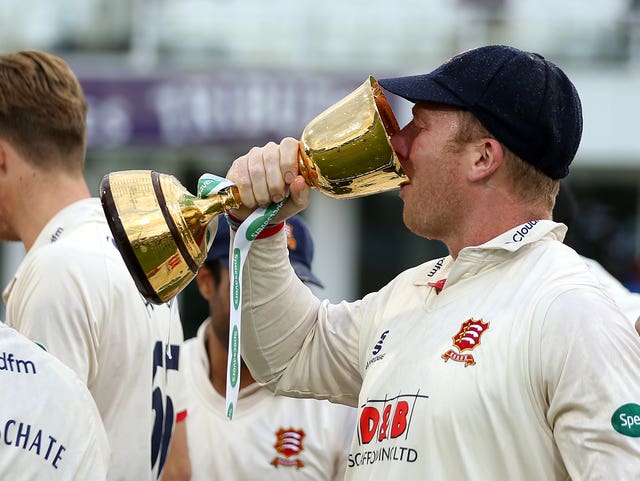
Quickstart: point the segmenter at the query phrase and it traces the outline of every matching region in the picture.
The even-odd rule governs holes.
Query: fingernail
[[[291,172],[289,171],[285,173],[284,178],[285,182],[289,184],[292,183],[295,178],[295,175]]]

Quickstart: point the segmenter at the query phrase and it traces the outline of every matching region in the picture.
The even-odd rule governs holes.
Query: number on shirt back
[[[155,387],[152,394],[152,409],[154,413],[154,422],[151,440],[151,462],[152,468],[159,476],[165,463],[175,419],[175,411],[171,397],[162,391],[167,385],[161,381],[159,386]],[[154,347],[153,354],[153,368],[152,377],[154,385],[156,384],[156,373],[160,376],[165,376],[165,381],[167,375],[166,371],[171,370],[178,370],[179,349],[178,345],[170,344],[167,349],[162,341],[157,341]]]

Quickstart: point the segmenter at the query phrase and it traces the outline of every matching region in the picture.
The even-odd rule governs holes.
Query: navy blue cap
[[[294,216],[286,220],[285,228],[287,236],[287,244],[289,251],[289,260],[297,276],[304,282],[313,284],[319,287],[324,287],[321,281],[313,273],[311,269],[314,253],[314,246],[310,231],[300,216]],[[229,251],[230,237],[229,226],[224,216],[218,216],[218,228],[213,242],[210,248],[205,262],[219,261],[228,267],[229,263]]]
[[[227,266],[228,268],[229,262],[230,238],[230,231],[228,223],[224,214],[217,217],[218,221],[218,225],[215,237],[209,249],[205,262],[211,262],[218,261]]]
[[[287,244],[289,251],[289,259],[292,266],[297,275],[302,281],[313,284],[319,287],[324,287],[322,283],[313,273],[311,269],[314,253],[314,246],[310,231],[300,216],[294,216],[286,220],[285,226],[287,237]]]
[[[455,56],[430,73],[421,75],[383,79],[378,81],[383,88],[412,102],[432,102],[458,107],[472,112],[489,132],[515,154],[553,179],[559,179],[568,175],[570,164],[575,156],[581,139],[583,123],[581,103],[575,87],[561,69],[540,55],[501,45],[493,45],[470,50]]]

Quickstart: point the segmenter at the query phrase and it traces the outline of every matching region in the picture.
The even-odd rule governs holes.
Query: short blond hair
[[[502,143],[501,144],[505,153],[504,157],[508,175],[516,193],[523,202],[539,204],[546,209],[553,210],[560,186],[560,181],[551,178],[531,164],[521,159]],[[470,111],[460,109],[457,134],[452,141],[458,147],[482,138],[495,138]]]
[[[14,53],[0,55],[0,135],[9,141],[31,164],[43,169],[59,169],[77,173],[83,170],[86,145],[86,126],[87,104],[79,81],[66,63],[59,57],[41,51],[22,51]]]

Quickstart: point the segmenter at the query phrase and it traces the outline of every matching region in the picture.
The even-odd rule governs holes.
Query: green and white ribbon
[[[260,208],[256,210],[244,221],[240,225],[235,235],[230,255],[229,267],[230,279],[230,319],[227,364],[226,395],[225,411],[228,418],[232,420],[239,394],[241,361],[240,350],[242,284],[243,276],[243,266],[252,243],[278,212],[287,199],[286,197],[281,201],[264,208]],[[204,174],[200,179],[198,185],[198,197],[205,197],[213,192],[217,194],[221,189],[235,185],[229,181],[211,174]]]
[[[211,195],[215,195],[221,191],[229,188],[234,185],[234,183],[225,178],[213,174],[205,173],[198,179],[197,194],[198,198],[205,198]],[[208,252],[214,239],[216,231],[212,222],[207,226],[207,230],[205,240],[206,248],[203,252]]]
[[[227,179],[210,173],[205,173],[198,179],[197,194],[198,198],[205,198],[212,194],[216,194],[222,190],[230,187],[234,185],[234,183]]]

